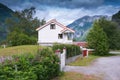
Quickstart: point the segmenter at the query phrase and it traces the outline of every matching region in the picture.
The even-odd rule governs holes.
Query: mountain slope
[[[93,22],[98,19],[102,17],[104,17],[108,19],[110,19],[110,17],[103,15],[105,16],[101,15],[97,15],[93,16],[85,16],[76,20],[72,23],[67,26],[69,27],[76,31],[75,36],[74,36],[77,41],[85,41],[87,34],[92,26]]]
[[[7,18],[12,17],[12,15],[14,12],[6,6],[0,3],[0,42],[6,38],[7,32],[7,26],[5,25],[5,21]]]

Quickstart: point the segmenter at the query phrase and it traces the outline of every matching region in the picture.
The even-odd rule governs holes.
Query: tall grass
[[[37,52],[38,50],[39,49],[43,47],[36,45],[21,45],[23,46],[18,46],[5,48],[0,48],[0,56],[6,56],[17,55],[27,53],[32,53],[33,54]]]

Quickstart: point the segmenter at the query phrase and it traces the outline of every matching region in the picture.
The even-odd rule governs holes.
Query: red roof
[[[73,44],[84,47],[87,47],[87,42],[74,42]]]
[[[42,26],[39,27],[35,30],[37,31],[43,28],[52,23],[54,23],[59,26],[63,28],[64,29],[60,31],[63,32],[67,30],[68,30],[74,33],[75,31],[67,27],[60,23],[55,20],[57,19],[53,19],[47,22],[47,23]]]

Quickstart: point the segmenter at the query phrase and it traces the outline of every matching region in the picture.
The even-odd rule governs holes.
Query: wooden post
[[[56,56],[57,54],[60,59],[60,53],[61,55],[60,49],[57,49],[55,52]]]
[[[58,56],[60,60],[60,69],[62,72],[65,66],[66,53],[66,48],[63,48],[63,53],[60,52],[60,49],[59,49],[55,51],[56,55],[58,55]]]
[[[7,45],[3,44],[3,48],[6,48],[6,46]]]

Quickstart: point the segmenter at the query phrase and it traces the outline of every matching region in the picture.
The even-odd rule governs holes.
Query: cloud
[[[118,5],[119,7],[120,3],[120,0],[104,0],[104,4],[109,5]]]
[[[115,13],[119,10],[120,10],[120,0],[0,0],[0,2],[6,5],[12,9],[15,10],[22,10],[26,8],[28,8],[32,6],[36,7],[37,11],[37,13],[38,14],[34,15],[41,19],[46,18],[44,19],[49,20],[53,18],[57,19],[57,20],[66,25],[72,22],[77,19],[86,15],[92,16],[95,15],[110,15],[110,16]]]
[[[56,7],[69,8],[82,8],[80,7],[86,8],[90,8],[97,7],[101,5],[103,5],[101,4],[105,1],[101,0],[0,0],[0,2],[1,2],[7,5],[8,6],[13,7],[11,8],[15,8],[17,6],[18,8],[18,6],[22,8],[25,8],[31,6],[35,6],[36,7],[41,5],[44,6]]]
[[[40,6],[54,7],[67,8],[71,9],[82,8],[88,9],[89,7],[89,9],[94,8],[92,9],[97,8],[104,5],[118,5],[119,7],[120,3],[120,0],[0,0],[0,2],[15,10],[18,9],[22,9],[27,8],[33,6],[37,7]]]
[[[89,8],[101,5],[103,2],[103,0],[97,0],[99,1],[95,0],[37,0],[37,3],[41,5],[52,6],[53,7],[57,7],[70,8],[79,8],[84,7],[85,8]]]
[[[97,8],[104,5],[120,5],[120,0],[0,0],[0,2],[8,6],[9,7],[11,7],[13,9],[20,9],[27,8],[33,6],[37,7],[40,6],[54,7],[67,8],[71,9],[80,8],[88,8],[86,9],[91,8]]]
[[[54,18],[58,20],[60,22],[66,25],[70,24],[71,23],[75,20],[82,17],[87,15],[91,16],[98,15],[107,15],[111,16],[117,12],[118,10],[119,12],[120,7],[106,6],[101,6],[95,9],[83,9],[85,8],[74,9],[60,8],[54,8],[56,7],[49,8],[49,7],[44,10],[43,11],[38,9],[36,15],[34,15],[41,19],[44,18],[48,21],[49,20]]]

